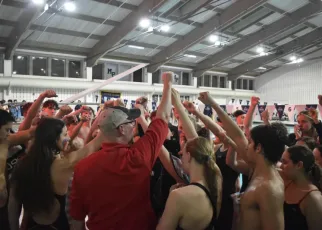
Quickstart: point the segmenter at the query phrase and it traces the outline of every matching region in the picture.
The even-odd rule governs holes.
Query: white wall
[[[266,102],[269,104],[277,103],[282,104],[318,104],[317,95],[322,93],[322,60],[315,60],[317,61],[304,62],[300,65],[286,65],[261,76],[255,80],[255,88],[256,92],[260,94],[261,100],[262,102]]]

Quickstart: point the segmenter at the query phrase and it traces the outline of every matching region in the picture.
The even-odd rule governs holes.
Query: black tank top
[[[193,185],[198,187],[202,189],[204,191],[211,202],[213,210],[213,216],[209,225],[204,229],[207,230],[214,230],[216,225],[216,221],[217,217],[216,219],[217,214],[216,209],[216,204],[212,199],[210,193],[206,187],[199,183],[191,183],[188,185]],[[185,230],[183,229],[179,226],[178,225],[177,230]]]
[[[284,203],[284,214],[285,230],[309,230],[306,218],[302,213],[300,206],[301,203],[311,192],[320,190],[316,189],[308,192],[303,196],[297,204],[289,204],[285,202]],[[285,190],[286,190],[291,183],[286,186]]]
[[[58,217],[55,222],[49,225],[41,225],[35,222],[33,218],[29,215],[27,218],[27,224],[26,230],[68,230],[70,229],[67,217],[65,212],[66,196],[56,195],[55,196],[58,201],[59,201],[60,207],[60,213]]]

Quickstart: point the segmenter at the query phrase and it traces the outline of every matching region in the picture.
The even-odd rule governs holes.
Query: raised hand
[[[255,106],[259,103],[260,99],[259,97],[252,97],[251,100],[251,105],[254,106]]]
[[[60,109],[60,110],[63,115],[67,115],[73,111],[71,107],[67,105],[63,105]]]
[[[164,72],[162,75],[162,79],[163,83],[172,83],[174,78],[174,73],[172,72]]]
[[[203,103],[206,105],[211,105],[215,102],[213,98],[210,96],[209,92],[202,92],[201,94],[200,92],[198,99]]]
[[[50,98],[57,97],[57,95],[55,91],[53,90],[48,90],[44,91],[41,95],[45,98]]]
[[[179,104],[180,103],[181,103],[180,95],[178,91],[173,88],[171,90],[171,94],[172,104],[175,106]]]
[[[194,104],[188,101],[184,101],[183,104],[185,108],[186,108],[189,113],[193,113],[196,112],[196,108],[195,108]]]

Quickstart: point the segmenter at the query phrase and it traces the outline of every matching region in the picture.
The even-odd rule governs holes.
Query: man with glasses
[[[151,205],[150,196],[150,175],[154,164],[159,155],[162,146],[168,134],[168,122],[171,112],[171,93],[173,73],[164,73],[162,78],[164,83],[163,96],[157,112],[156,119],[153,120],[144,135],[137,142],[133,143],[132,140],[134,135],[135,119],[141,124],[145,124],[144,109],[142,105],[136,105],[141,109],[133,109],[129,110],[123,107],[110,107],[103,110],[97,119],[100,131],[104,138],[102,146],[102,150],[91,155],[82,161],[75,167],[74,176],[70,197],[70,215],[73,219],[72,224],[73,229],[77,230],[84,229],[84,220],[88,215],[87,227],[91,230],[114,229],[123,230],[136,229],[145,230],[156,229],[157,220]]]

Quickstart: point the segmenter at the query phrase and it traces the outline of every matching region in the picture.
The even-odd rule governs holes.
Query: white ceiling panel
[[[300,37],[311,32],[312,31],[314,30],[311,28],[307,28],[295,34],[294,35],[298,37]]]
[[[255,25],[253,25],[249,27],[238,33],[244,36],[248,35],[249,34],[253,33],[261,29],[262,27]]]
[[[53,16],[50,20],[46,21],[50,15],[48,14],[44,14],[40,19],[35,22],[35,24],[40,25],[59,28],[60,29],[72,30],[73,31],[88,33],[92,33],[96,35],[100,35],[103,36],[105,35],[113,29],[113,26],[105,25],[106,24],[101,25],[97,23],[90,22],[63,16],[57,15]]]
[[[295,40],[293,38],[289,37],[287,38],[286,38],[276,43],[275,44],[279,46],[280,46],[292,41],[293,40]]]
[[[134,41],[142,42],[146,43],[151,44],[162,46],[168,46],[170,45],[177,40],[177,39],[153,34],[149,34],[145,36],[140,36]]]
[[[192,51],[202,53],[209,55],[219,52],[221,49],[222,51],[222,47],[209,46],[202,44],[198,43],[200,44],[196,44],[188,49],[188,51]]]
[[[252,55],[245,53],[241,53],[241,54],[234,56],[233,59],[242,60],[243,61],[253,58],[253,55]]]
[[[131,48],[127,46],[125,46],[121,48],[114,51],[117,52],[124,53],[133,55],[148,56],[153,56],[159,52],[161,51],[157,49],[151,49],[147,48],[143,49],[137,49]]]
[[[292,12],[300,8],[309,3],[309,1],[307,0],[269,0],[268,3],[276,7],[288,12]]]
[[[0,25],[0,37],[9,37],[10,34],[13,29],[13,27],[8,26]]]
[[[274,61],[269,63],[266,65],[273,66],[279,66],[283,64],[284,64],[284,62],[277,60]]]
[[[73,46],[78,46],[88,48],[92,48],[98,41],[99,40],[92,39],[88,39],[77,37],[66,35],[55,34],[46,32],[43,33],[39,31],[37,31],[27,38],[27,40],[39,41],[40,42],[57,44]]]
[[[23,9],[13,7],[9,6],[1,5],[0,3],[0,19],[4,19],[12,21],[18,21],[18,19],[22,13],[23,11]],[[1,4],[1,0],[0,2]]]
[[[308,49],[301,52],[302,53],[306,54],[314,51],[322,47],[313,46],[315,47],[312,47]]]
[[[214,6],[215,6],[220,9],[224,9],[231,5],[232,4],[238,0],[229,0],[231,1],[223,0],[216,0],[218,1],[214,1],[214,3],[210,4]]]
[[[195,16],[190,18],[190,20],[192,20],[196,22],[203,23],[205,22],[217,14],[215,11],[207,10],[205,9],[207,8],[202,8],[194,14]]]
[[[308,21],[309,22],[319,27],[321,27],[322,25],[322,15],[318,15],[320,16],[317,16],[313,18]]]
[[[132,5],[136,5],[136,6],[140,5],[143,1],[144,0],[129,0],[131,1],[122,0],[123,2],[127,1],[125,2]]]
[[[260,21],[259,22],[265,25],[268,25],[278,20],[283,17],[283,15],[278,13],[275,13],[265,18]]]
[[[179,35],[185,35],[190,32],[194,29],[195,29],[195,26],[185,24],[181,23],[175,23],[175,24],[171,26],[171,29],[172,33],[175,33]]]
[[[222,65],[221,66],[221,67],[228,68],[234,68],[242,64],[240,63],[230,63],[232,64]]]
[[[117,7],[102,3],[93,1],[83,0],[78,0],[77,3],[77,13],[79,13],[87,15],[115,21],[122,21],[131,11],[126,9]]]

